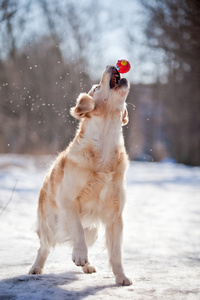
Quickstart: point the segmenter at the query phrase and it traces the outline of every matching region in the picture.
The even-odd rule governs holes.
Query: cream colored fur
[[[122,233],[123,228],[122,213],[125,201],[125,174],[128,164],[128,160],[124,145],[124,141],[122,133],[122,126],[128,122],[128,118],[125,101],[129,90],[129,83],[124,79],[116,81],[118,74],[114,67],[108,66],[103,74],[100,84],[93,87],[88,94],[83,93],[78,97],[76,106],[71,109],[71,115],[81,120],[77,133],[73,141],[57,158],[45,178],[40,192],[38,208],[38,235],[40,239],[40,246],[36,260],[30,271],[30,274],[41,274],[50,249],[57,243],[67,241],[73,244],[72,259],[75,264],[82,267],[85,273],[91,273],[96,271],[88,259],[88,249],[96,240],[100,222],[104,224],[106,229],[106,242],[111,266],[116,279],[116,283],[122,285],[131,285],[131,280],[126,277],[123,270],[121,253]]]

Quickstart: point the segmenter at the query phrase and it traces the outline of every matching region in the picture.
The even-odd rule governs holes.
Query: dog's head
[[[80,94],[77,100],[77,103],[75,107],[71,109],[71,115],[78,119],[83,118],[90,118],[94,115],[98,116],[109,117],[110,114],[114,112],[120,112],[121,116],[122,125],[126,125],[128,122],[128,115],[125,102],[128,94],[130,85],[126,78],[121,79],[120,74],[114,66],[107,66],[107,67],[102,76],[100,83],[92,87],[88,94],[84,93]]]

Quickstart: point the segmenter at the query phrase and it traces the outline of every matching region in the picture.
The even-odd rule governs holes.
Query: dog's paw
[[[85,249],[78,248],[74,248],[73,250],[72,257],[72,261],[78,266],[82,266],[83,268],[88,261],[87,248]]]
[[[95,267],[93,266],[88,262],[89,263],[86,263],[84,267],[82,267],[83,272],[89,274],[97,272],[96,271]]]
[[[116,276],[116,283],[117,285],[128,286],[132,284],[132,280],[128,278],[124,275],[122,276]]]
[[[29,274],[36,275],[38,275],[43,273],[43,269],[39,267],[34,267],[34,266],[30,269]]]

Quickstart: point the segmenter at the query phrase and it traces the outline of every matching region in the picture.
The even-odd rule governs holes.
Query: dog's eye
[[[94,92],[100,87],[98,86],[96,86],[93,91]]]

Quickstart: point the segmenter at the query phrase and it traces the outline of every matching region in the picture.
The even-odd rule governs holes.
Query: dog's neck
[[[86,139],[87,139],[89,143],[92,143],[94,149],[99,152],[101,164],[105,164],[112,159],[112,157],[116,155],[117,151],[120,147],[124,146],[124,141],[123,139],[121,123],[119,119],[120,117],[116,115],[113,119],[108,117],[102,120],[101,118],[93,118],[91,126],[87,126],[87,128],[85,132]]]
[[[83,158],[84,160],[84,156],[88,162],[89,156],[87,154],[89,148],[92,152],[94,156],[95,154],[99,165],[104,166],[109,162],[113,160],[119,152],[124,150],[124,141],[122,133],[121,120],[120,112],[111,117],[107,116],[103,118],[99,116],[92,116],[92,118],[85,119],[81,122],[80,126],[79,131],[71,145],[69,154],[71,158],[76,156],[82,153]]]

